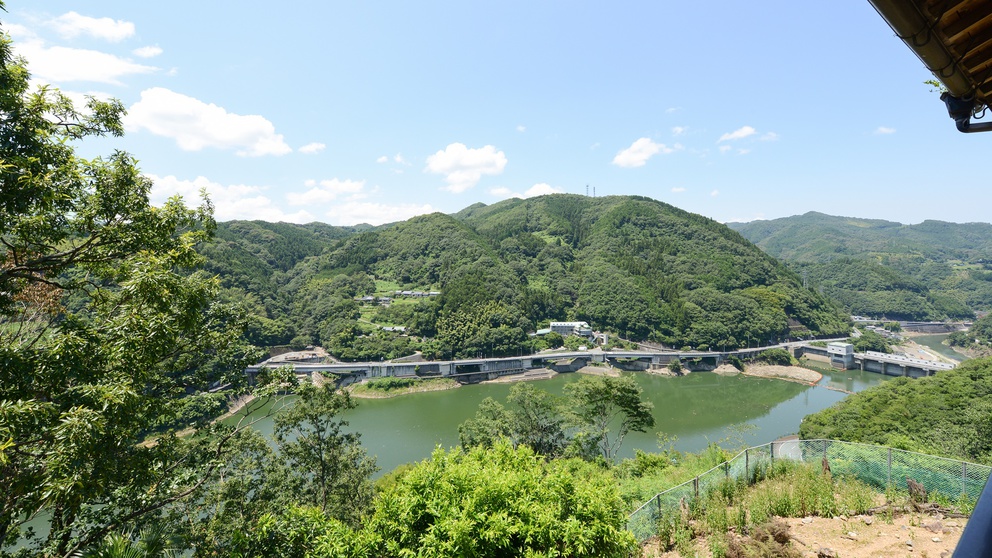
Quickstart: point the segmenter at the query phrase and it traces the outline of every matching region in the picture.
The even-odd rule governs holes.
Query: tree
[[[255,353],[240,341],[248,319],[238,309],[216,302],[217,280],[192,270],[202,261],[194,248],[214,230],[209,201],[191,210],[178,197],[157,208],[149,204],[150,181],[141,175],[132,157],[123,152],[86,161],[75,154],[75,143],[88,137],[122,134],[120,102],[89,99],[85,110],[77,110],[66,96],[44,87],[31,91],[24,61],[13,58],[9,38],[0,35],[0,487],[0,548],[18,541],[22,524],[41,515],[47,518],[47,536],[30,542],[30,550],[41,555],[68,557],[190,495],[222,458],[230,432],[210,437],[178,438],[174,424],[186,395],[225,383],[244,390],[243,366]]]
[[[596,448],[601,456],[609,461],[613,461],[618,453],[624,438],[631,431],[644,432],[656,424],[652,413],[653,405],[641,399],[642,390],[631,376],[610,377],[594,376],[585,376],[577,382],[566,385],[565,390],[572,410],[574,424],[580,429],[579,442]]]
[[[377,469],[374,458],[369,457],[360,443],[360,434],[343,432],[348,423],[337,417],[342,411],[356,407],[346,392],[336,393],[330,383],[319,387],[307,382],[298,386],[296,402],[276,415],[274,433],[282,458],[289,470],[296,473],[290,476],[291,492],[299,504],[315,506],[329,516],[353,525],[357,525],[365,511],[370,507],[373,495],[370,477]]]
[[[873,331],[865,331],[860,336],[848,339],[848,342],[852,343],[856,352],[874,351],[884,353],[891,353],[892,351],[890,344],[886,338],[879,334]]]
[[[486,398],[480,405],[475,417],[466,421],[459,426],[460,444],[467,449],[476,446],[493,447],[502,439],[508,439],[514,446],[527,445],[537,453],[551,458],[562,456],[569,442],[566,432],[564,402],[554,395],[525,383],[512,385],[507,401],[512,406],[508,409],[492,398]]]
[[[786,349],[778,348],[764,350],[754,358],[758,361],[764,362],[770,365],[787,366],[792,365],[792,357]]]

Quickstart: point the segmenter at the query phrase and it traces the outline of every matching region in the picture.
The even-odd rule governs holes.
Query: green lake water
[[[645,398],[654,404],[655,430],[645,433],[630,433],[624,441],[620,457],[632,457],[635,448],[656,452],[659,432],[679,438],[675,448],[684,451],[698,451],[710,443],[732,438],[734,443],[760,444],[798,431],[800,422],[805,415],[821,410],[843,399],[847,395],[826,387],[855,392],[889,379],[879,374],[853,370],[828,372],[816,387],[798,383],[737,375],[729,377],[707,372],[696,372],[683,377],[656,376],[643,373],[632,373],[643,390]],[[454,390],[410,394],[388,399],[360,399],[356,408],[342,415],[350,424],[348,429],[361,433],[363,444],[370,454],[376,455],[381,475],[401,464],[426,458],[436,446],[451,447],[458,445],[458,425],[473,416],[483,398],[492,397],[504,403],[510,384],[480,384],[463,386]],[[581,376],[573,373],[535,382],[535,386],[559,395],[567,383],[578,380]],[[265,420],[255,425],[264,433],[271,434],[271,421]],[[741,428],[748,423],[756,428]]]
[[[948,336],[948,334],[935,334],[916,336],[910,338],[917,343],[925,346],[945,357],[961,362],[968,359],[968,356],[958,352],[949,346],[942,343]]]

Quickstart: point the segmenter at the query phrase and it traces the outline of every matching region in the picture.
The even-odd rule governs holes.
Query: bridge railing
[[[776,441],[746,449],[731,459],[681,484],[660,492],[629,515],[627,526],[641,542],[658,533],[659,519],[670,511],[699,498],[703,498],[727,479],[755,482],[774,461],[782,459],[820,464],[825,457],[833,475],[854,477],[882,491],[889,489],[908,490],[907,479],[911,478],[922,484],[930,494],[939,494],[954,501],[963,496],[974,502],[978,500],[992,472],[992,467],[961,461],[874,445],[820,439]]]

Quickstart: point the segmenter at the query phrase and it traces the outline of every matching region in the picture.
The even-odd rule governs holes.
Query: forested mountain
[[[204,248],[212,271],[221,275],[232,296],[253,303],[260,318],[256,343],[321,344],[343,359],[390,358],[421,349],[428,357],[514,353],[540,348],[526,334],[551,320],[582,319],[598,329],[636,340],[649,340],[679,347],[734,347],[798,335],[847,333],[847,319],[820,295],[802,287],[800,278],[721,223],[648,198],[615,196],[599,198],[559,194],[490,205],[476,204],[453,215],[433,214],[359,232],[324,226],[228,222],[214,243]],[[438,296],[394,296],[394,291],[440,292]],[[391,297],[391,305],[359,300],[362,296]],[[401,326],[409,336],[396,336],[395,327]]]
[[[808,285],[841,304],[852,313],[872,316],[914,320],[969,318],[975,311],[992,309],[992,225],[984,223],[959,224],[928,220],[916,225],[905,225],[889,221],[837,217],[811,211],[804,215],[772,220],[729,225],[774,257],[781,258],[796,272],[805,276]]]

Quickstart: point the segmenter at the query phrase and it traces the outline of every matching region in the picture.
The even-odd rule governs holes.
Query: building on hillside
[[[592,331],[587,322],[581,321],[576,322],[550,322],[550,330],[565,337],[572,335],[583,337],[592,337]]]

